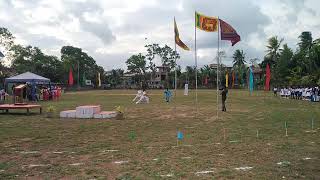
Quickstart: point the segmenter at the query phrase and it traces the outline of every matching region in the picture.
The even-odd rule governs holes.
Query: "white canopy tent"
[[[12,83],[31,83],[42,84],[46,84],[50,83],[50,79],[46,78],[30,72],[26,72],[21,74],[8,78],[5,79],[5,84]]]

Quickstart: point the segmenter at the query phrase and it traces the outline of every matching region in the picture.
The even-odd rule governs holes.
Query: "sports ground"
[[[243,179],[303,179],[320,179],[320,114],[319,103],[313,103],[306,101],[283,99],[261,91],[256,91],[250,96],[247,90],[229,90],[226,113],[219,112],[217,119],[216,90],[198,90],[198,103],[195,102],[195,94],[192,90],[188,96],[183,96],[183,91],[178,89],[177,96],[173,102],[165,103],[162,90],[149,90],[150,104],[141,104],[137,105],[131,102],[136,94],[136,90],[112,90],[108,91],[93,91],[69,93],[64,94],[59,101],[42,103],[44,109],[50,105],[55,106],[57,110],[52,118],[47,118],[45,114],[40,115],[35,113],[27,116],[21,112],[0,115],[0,179],[155,179],[226,179],[230,178]],[[125,108],[125,119],[96,120],[60,119],[59,112],[68,109],[72,109],[81,104],[100,104],[103,110],[111,110],[120,105]],[[183,132],[183,139],[177,142],[177,131]]]

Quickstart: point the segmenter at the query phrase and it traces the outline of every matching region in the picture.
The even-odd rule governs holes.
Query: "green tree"
[[[291,61],[292,61],[293,53],[293,51],[289,48],[287,44],[285,44],[284,43],[283,48],[280,53],[279,61],[278,62],[276,68],[274,81],[278,82],[278,84],[287,84],[287,81],[290,75],[290,69],[289,69]]]
[[[152,76],[150,77],[153,77],[155,73],[156,67],[155,63],[153,61],[156,56],[160,57],[162,64],[162,66],[164,66],[168,68],[168,70],[166,73],[166,82],[165,86],[167,87],[169,84],[169,72],[174,69],[175,65],[175,59],[177,59],[177,61],[180,57],[180,55],[170,47],[167,45],[162,46],[164,47],[159,46],[159,44],[150,44],[152,45],[148,45],[144,46],[147,47],[147,54],[146,56],[149,61],[149,67],[152,72]]]
[[[279,54],[281,44],[283,41],[283,39],[281,39],[279,40],[277,36],[274,36],[268,39],[267,51],[266,50],[267,54],[265,60],[270,61],[263,64],[265,64],[269,63],[271,67],[274,67],[280,55]]]
[[[13,52],[11,68],[16,70],[15,71],[18,73],[23,73],[27,71],[29,71],[48,78],[52,81],[55,82],[62,82],[63,80],[63,75],[64,75],[62,70],[63,68],[62,63],[57,57],[53,56],[45,55],[38,47],[34,47],[30,46],[24,47],[20,45],[13,45],[11,49],[12,53]]]
[[[124,74],[124,70],[122,69],[112,69],[110,73],[107,75],[106,76],[106,81],[110,84],[112,85],[110,86],[116,87],[118,85],[122,84],[123,79],[122,78]]]
[[[156,71],[156,65],[153,61],[158,52],[162,51],[161,50],[161,46],[160,48],[159,44],[152,44],[144,46],[147,48],[147,53],[146,58],[148,59],[149,63],[148,67],[151,71],[152,72],[151,77],[152,79],[155,75]]]
[[[128,70],[131,73],[136,73],[140,77],[140,81],[142,80],[145,85],[146,77],[146,72],[148,68],[147,69],[146,62],[146,57],[140,53],[137,55],[132,55],[126,62]]]
[[[312,34],[311,32],[305,31],[304,33],[303,31],[299,37],[300,41],[298,44],[301,51],[306,51],[310,49],[311,49],[313,43],[312,38]]]
[[[97,73],[102,70],[101,69],[96,63],[96,61],[90,56],[87,53],[83,52],[81,48],[79,48],[71,46],[63,46],[61,49],[61,60],[63,63],[65,78],[66,81],[68,78],[67,76],[70,68],[72,69],[75,75],[74,76],[75,81],[77,82],[79,78],[79,84],[80,82],[81,84],[81,78],[85,72],[86,79],[88,79],[92,81],[92,82],[96,82],[97,80]],[[78,76],[78,63],[79,65],[79,77]],[[99,74],[105,74],[103,73],[99,72],[101,73]]]
[[[9,51],[10,49],[14,44],[14,40],[15,38],[10,31],[6,28],[0,27],[0,45],[4,47],[6,51]]]
[[[233,61],[233,66],[236,67],[240,67],[246,63],[245,59],[245,55],[243,51],[244,50],[240,50],[238,49],[234,52],[233,57],[234,60]]]

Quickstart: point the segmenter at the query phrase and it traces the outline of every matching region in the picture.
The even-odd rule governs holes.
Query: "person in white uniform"
[[[138,104],[148,104],[149,102],[149,98],[146,92],[147,91],[143,91],[143,93],[139,100],[135,103]]]
[[[140,99],[143,94],[144,93],[140,90],[139,89],[135,97],[132,101],[134,102]]]

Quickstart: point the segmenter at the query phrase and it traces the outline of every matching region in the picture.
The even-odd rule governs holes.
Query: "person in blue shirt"
[[[170,100],[172,96],[172,94],[170,90],[169,91],[167,87],[165,91],[164,90],[165,99],[167,103],[171,101]]]

